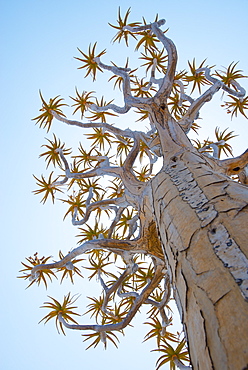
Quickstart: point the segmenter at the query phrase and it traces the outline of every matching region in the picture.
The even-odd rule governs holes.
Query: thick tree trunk
[[[222,370],[226,369],[235,370],[241,370],[248,369],[248,269],[248,229],[247,224],[248,206],[248,192],[246,187],[231,180],[223,174],[216,170],[216,162],[204,156],[187,150],[183,150],[166,161],[163,169],[152,181],[153,201],[157,227],[169,268],[175,296],[187,337],[193,369],[206,370],[211,369]]]

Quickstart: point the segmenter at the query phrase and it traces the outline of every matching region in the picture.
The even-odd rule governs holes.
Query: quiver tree
[[[80,143],[78,156],[74,154],[72,165],[67,158],[72,152],[54,136],[45,146],[44,154],[48,166],[53,165],[61,171],[57,178],[36,178],[39,187],[35,194],[42,194],[44,204],[50,195],[54,202],[56,192],[68,192],[68,198],[60,199],[69,207],[64,217],[71,215],[73,225],[79,227],[80,245],[64,256],[60,251],[58,261],[49,263],[48,258],[29,257],[24,269],[24,278],[47,284],[46,278],[62,272],[62,280],[68,275],[72,281],[75,274],[82,275],[78,264],[82,254],[88,255],[90,275],[98,278],[104,292],[99,299],[93,298],[88,310],[96,319],[96,323],[80,324],[71,316],[75,314],[72,296],[66,295],[62,304],[53,298],[43,306],[52,310],[42,319],[46,322],[55,316],[57,328],[65,332],[65,328],[82,331],[87,340],[92,338],[94,347],[101,341],[106,345],[108,339],[115,344],[118,332],[122,333],[143,304],[149,305],[149,325],[153,326],[146,339],[157,337],[158,351],[163,353],[158,362],[158,367],[169,361],[173,367],[188,368],[183,362],[188,360],[184,339],[180,340],[167,330],[171,322],[168,305],[172,293],[178,306],[189,350],[191,364],[194,369],[245,369],[248,363],[248,336],[247,301],[248,297],[247,222],[247,171],[248,151],[235,158],[220,159],[220,153],[233,154],[229,142],[234,135],[216,128],[216,140],[193,141],[187,136],[192,130],[197,131],[201,108],[218,92],[222,92],[226,99],[223,106],[231,116],[245,113],[248,103],[245,91],[236,80],[244,77],[233,62],[225,71],[214,70],[203,62],[197,69],[194,62],[189,64],[190,72],[177,72],[177,49],[162,29],[165,21],[156,19],[153,23],[128,23],[129,9],[124,18],[119,14],[116,34],[114,42],[124,40],[128,47],[129,36],[137,42],[136,50],[143,48],[141,60],[149,78],[138,78],[138,72],[129,68],[102,63],[105,50],[97,54],[95,44],[85,53],[80,50],[80,68],[87,68],[86,76],[91,75],[95,81],[97,73],[107,71],[124,96],[122,106],[94,98],[93,92],[79,92],[76,88],[76,95],[73,99],[74,113],[79,112],[90,121],[84,122],[67,119],[62,110],[63,100],[58,96],[46,102],[42,96],[42,113],[34,120],[49,131],[54,119],[72,126],[94,130],[87,138],[93,142],[89,151]],[[148,131],[122,129],[106,122],[108,118],[125,114],[132,109],[151,125]],[[106,268],[111,264],[119,264],[120,257],[124,264],[118,274]],[[191,97],[196,88],[198,92],[198,98]],[[179,342],[175,348],[170,341]]]

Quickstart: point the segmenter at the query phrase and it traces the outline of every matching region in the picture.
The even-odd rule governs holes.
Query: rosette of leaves
[[[82,336],[85,337],[84,342],[88,341],[89,340],[93,340],[91,344],[86,348],[86,350],[92,347],[93,345],[94,349],[99,343],[103,343],[106,350],[107,346],[107,341],[109,341],[114,344],[115,347],[118,348],[117,342],[119,342],[119,340],[117,336],[114,332],[110,331],[105,331],[107,332],[95,332],[87,334],[83,334]],[[103,319],[102,317],[101,325],[104,325],[106,320],[105,316]]]
[[[97,146],[99,146],[99,150],[103,150],[105,147],[106,142],[110,147],[113,139],[113,136],[102,128],[94,128],[94,133],[88,134],[84,134],[87,135],[89,140],[94,140],[92,144],[91,145],[92,147]]]
[[[96,159],[91,158],[97,156],[95,155],[100,155],[100,154],[94,147],[92,148],[88,151],[82,146],[81,142],[79,143],[79,147],[78,149],[80,154],[71,157],[76,159],[77,166],[82,164],[84,168],[88,166],[93,166],[92,163],[92,162],[96,160]],[[95,150],[95,154],[94,156],[94,152]]]
[[[166,343],[167,341],[171,341],[177,343],[178,343],[178,340],[176,335],[166,330],[163,336],[162,332],[163,334],[163,329],[162,325],[160,321],[157,317],[152,317],[148,319],[150,320],[146,322],[143,324],[150,325],[151,329],[146,335],[143,342],[144,342],[153,338],[156,340],[157,346],[160,349],[160,345]]]
[[[138,59],[144,60],[146,62],[140,66],[142,66],[146,67],[146,72],[147,72],[152,68],[154,64],[154,60],[156,60],[156,69],[161,73],[166,73],[166,64],[168,57],[167,55],[164,55],[164,50],[163,48],[160,52],[159,50],[148,49],[147,53],[141,53],[142,56]]]
[[[124,189],[120,179],[115,179],[109,182],[112,184],[106,188],[111,191],[111,194],[109,196],[110,199],[122,197],[124,193]]]
[[[146,164],[144,167],[143,165],[139,171],[135,170],[134,171],[138,180],[142,182],[145,182],[151,179],[152,175],[151,176],[150,165]]]
[[[81,117],[82,119],[85,113],[89,108],[92,103],[93,105],[93,101],[91,99],[93,98],[91,94],[94,92],[92,91],[88,92],[84,91],[80,94],[76,87],[76,97],[70,97],[75,103],[71,106],[76,107],[73,112],[74,115],[78,110],[79,110],[81,114]]]
[[[154,33],[150,30],[144,30],[137,33],[139,34],[140,39],[137,44],[135,48],[136,51],[140,49],[141,44],[144,48],[146,52],[149,50],[157,50],[156,42],[157,44],[159,41]],[[157,13],[154,22],[157,22],[159,18]],[[146,25],[147,25],[147,23],[144,17],[143,18],[143,24]],[[164,31],[162,32],[165,33],[169,30],[168,29]]]
[[[65,156],[71,154],[71,148],[66,150],[64,142],[62,145],[60,140],[53,134],[54,141],[53,141],[49,139],[45,139],[47,140],[49,144],[45,144],[41,146],[47,149],[47,150],[41,154],[40,155],[39,157],[45,157],[45,161],[47,161],[47,165],[46,169],[52,163],[55,168],[57,166],[55,165],[61,166],[61,159],[58,152],[58,148],[63,150],[63,155]]]
[[[78,48],[79,52],[82,54],[83,58],[76,57],[74,58],[80,61],[83,65],[77,68],[80,69],[86,68],[87,72],[86,71],[85,77],[89,76],[87,75],[92,75],[93,81],[95,81],[97,71],[103,72],[102,71],[102,70],[98,65],[95,60],[95,58],[99,58],[106,53],[105,49],[96,55],[96,47],[97,43],[96,41],[92,48],[90,43],[88,50],[88,54],[85,53]]]
[[[184,339],[179,342],[179,343],[176,348],[173,348],[170,344],[166,343],[165,344],[161,344],[159,348],[152,351],[157,351],[163,353],[163,355],[159,357],[159,358],[156,363],[157,367],[156,370],[157,370],[162,366],[167,363],[171,364],[170,365],[170,370],[176,370],[176,366],[173,360],[176,358],[177,359],[181,362],[186,361],[184,362],[189,362],[189,357],[188,352],[186,348],[186,343],[185,339]]]
[[[59,199],[64,203],[65,203],[69,205],[69,207],[66,212],[63,219],[65,219],[69,214],[72,218],[76,207],[78,214],[82,217],[84,217],[85,213],[85,202],[84,195],[80,192],[76,193],[74,191],[72,195],[68,195],[68,199]]]
[[[236,87],[234,83],[232,82],[236,81],[241,78],[246,78],[248,77],[242,74],[243,71],[239,69],[236,69],[238,62],[236,63],[232,62],[225,70],[217,70],[215,71],[215,75],[226,85],[229,87],[234,88],[236,91]]]
[[[110,274],[105,268],[111,264],[113,263],[108,260],[108,255],[106,256],[105,254],[99,253],[100,254],[95,254],[94,258],[91,254],[91,257],[90,255],[88,261],[90,265],[89,266],[85,266],[86,269],[90,271],[93,271],[91,275],[87,276],[90,281],[94,276],[97,277],[100,272],[100,274],[104,274],[107,276],[111,276],[111,272]]]
[[[90,179],[92,178],[87,178],[85,179],[81,179],[79,185],[80,183],[80,192],[83,194],[88,194],[91,188],[96,195],[99,196],[103,193],[105,193],[105,189],[103,188],[99,182],[100,178],[96,178]]]
[[[60,177],[56,177],[53,181],[52,179],[53,173],[52,171],[47,180],[46,181],[43,175],[41,175],[41,179],[40,179],[33,175],[34,177],[37,181],[36,183],[39,187],[39,189],[33,191],[33,192],[35,195],[39,194],[43,194],[43,198],[41,200],[42,203],[44,204],[47,200],[49,196],[51,197],[53,204],[55,200],[55,193],[56,191],[61,192],[63,191],[58,187],[60,186],[55,186],[54,184],[58,179]]]
[[[78,242],[78,244],[80,244],[87,240],[92,240],[97,239],[103,235],[106,239],[107,237],[108,231],[106,228],[105,229],[101,223],[101,226],[96,218],[95,223],[95,225],[91,227],[90,225],[86,224],[85,224],[83,228],[78,228],[81,234],[75,235],[81,239]]]
[[[199,67],[196,67],[196,65],[195,58],[194,58],[192,63],[191,64],[188,60],[188,64],[190,69],[190,73],[186,75],[185,75],[184,79],[189,83],[191,83],[193,84],[191,92],[192,93],[197,87],[200,94],[201,92],[201,90],[202,86],[207,85],[211,84],[210,83],[206,78],[204,74],[204,72],[197,72],[198,69],[203,68],[206,61],[206,59],[205,59],[200,63]],[[211,68],[214,66],[210,67],[206,66],[205,67]]]
[[[237,135],[234,134],[234,131],[227,132],[228,128],[222,131],[221,132],[219,127],[216,127],[215,131],[215,135],[218,142],[219,141],[223,140],[224,142],[224,144],[218,146],[219,148],[219,153],[218,157],[220,158],[221,152],[223,151],[227,157],[229,154],[232,155],[232,148],[230,144],[226,142],[228,141],[237,136]]]
[[[234,115],[236,118],[239,112],[240,113],[246,118],[248,118],[246,111],[248,108],[248,96],[242,99],[240,99],[234,96],[230,95],[227,96],[232,100],[230,101],[225,101],[223,105],[221,106],[224,107],[226,109],[228,114],[231,114],[232,119]]]
[[[140,79],[139,80],[136,76],[134,80],[132,80],[133,86],[131,90],[134,92],[134,96],[137,97],[148,98],[152,96],[152,95],[151,91],[155,92],[157,91],[156,88],[152,87],[149,88],[149,90],[147,90],[149,83],[148,81],[144,81],[144,78]]]
[[[38,116],[32,119],[38,121],[35,123],[39,123],[39,127],[47,128],[47,133],[50,130],[53,118],[52,110],[61,116],[65,117],[65,116],[60,108],[60,107],[65,106],[67,105],[63,103],[60,103],[64,100],[63,98],[59,98],[59,95],[54,98],[51,98],[47,104],[46,101],[45,101],[41,93],[42,92],[39,92],[42,102],[42,107],[40,110],[42,113]]]
[[[109,78],[108,82],[109,81],[114,80],[114,90],[117,85],[120,91],[121,89],[122,91],[122,86],[123,78],[121,76],[114,74]],[[134,78],[135,77],[134,72],[137,71],[138,68],[137,68],[133,70],[130,69],[128,73],[129,73],[130,79]],[[124,69],[128,70],[129,69],[128,65],[129,61],[128,57],[125,65],[124,68]],[[117,65],[115,63],[111,62],[113,65],[117,67]]]
[[[51,300],[51,302],[44,302],[44,305],[40,307],[42,308],[46,308],[50,310],[50,312],[40,320],[40,322],[44,321],[45,324],[50,320],[55,318],[55,324],[58,332],[59,334],[59,329],[61,330],[64,335],[66,335],[64,329],[63,325],[59,320],[59,315],[64,318],[65,322],[71,322],[77,325],[77,321],[71,316],[73,315],[80,316],[79,314],[73,311],[73,310],[77,308],[77,306],[72,306],[73,304],[78,298],[71,297],[70,293],[68,293],[64,298],[62,304],[58,301],[52,297],[48,296]]]
[[[180,96],[177,92],[174,94],[169,96],[168,106],[170,107],[170,112],[176,120],[178,120],[182,118],[186,111],[189,106],[189,103],[184,101],[182,103],[180,97]]]
[[[136,39],[136,37],[133,33],[123,28],[127,26],[132,27],[136,27],[140,25],[140,22],[138,22],[128,23],[128,19],[131,9],[129,7],[123,19],[121,16],[120,8],[119,6],[118,13],[117,25],[113,25],[109,23],[110,26],[117,30],[117,34],[114,36],[113,41],[114,42],[118,41],[119,43],[123,38],[125,41],[127,47],[128,45],[128,37],[130,36],[135,39]]]
[[[31,272],[33,268],[37,265],[44,264],[48,263],[47,262],[51,257],[52,256],[38,258],[38,254],[37,251],[34,255],[34,257],[29,256],[31,257],[26,258],[26,259],[28,263],[21,262],[24,267],[25,268],[19,271],[23,273],[23,275],[18,277],[19,278],[23,278],[26,280],[31,278]],[[32,279],[30,284],[29,284],[27,288],[29,287],[36,282],[39,286],[41,282],[44,283],[44,284],[47,289],[47,280],[46,280],[48,277],[51,282],[53,277],[57,278],[55,274],[52,270],[48,269],[43,269],[45,270],[39,271],[37,278],[34,280]]]

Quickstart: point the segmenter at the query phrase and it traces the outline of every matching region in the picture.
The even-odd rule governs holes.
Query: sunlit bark
[[[105,175],[117,177],[122,181],[124,192],[122,197],[91,202],[93,196],[91,190],[86,201],[84,217],[79,221],[76,208],[72,218],[73,225],[82,225],[89,219],[91,212],[100,207],[115,209],[116,216],[110,227],[107,239],[102,238],[88,241],[72,251],[60,261],[50,264],[35,265],[31,273],[31,278],[36,279],[41,270],[60,268],[71,262],[73,258],[92,249],[104,249],[122,256],[127,266],[122,275],[109,289],[99,274],[99,279],[105,292],[105,298],[102,311],[111,315],[106,307],[111,294],[116,291],[121,297],[121,286],[125,278],[135,271],[133,257],[137,253],[152,256],[155,270],[154,277],[140,294],[132,292],[135,301],[125,319],[117,324],[99,325],[71,325],[59,314],[60,323],[69,329],[82,330],[91,330],[104,333],[108,330],[121,330],[128,324],[143,303],[149,303],[158,308],[164,322],[164,330],[168,323],[163,307],[168,302],[171,283],[189,346],[190,357],[193,369],[206,370],[214,369],[243,370],[248,369],[248,239],[247,216],[248,208],[247,173],[248,151],[238,157],[221,161],[218,157],[218,146],[223,144],[223,140],[207,145],[215,149],[213,157],[197,151],[192,145],[186,134],[199,114],[200,109],[221,89],[242,100],[246,91],[237,83],[233,82],[234,90],[227,86],[221,81],[211,76],[209,68],[201,68],[198,72],[204,72],[211,86],[198,98],[194,100],[184,93],[183,83],[174,79],[176,73],[177,53],[174,43],[163,34],[159,27],[164,24],[164,20],[148,25],[124,28],[134,33],[144,30],[151,30],[162,43],[168,54],[167,71],[161,80],[155,80],[156,61],[153,61],[152,74],[149,87],[154,82],[160,87],[153,97],[145,98],[131,95],[129,69],[103,64],[98,57],[93,60],[103,69],[110,71],[123,79],[124,107],[119,107],[113,104],[102,107],[92,104],[90,108],[98,113],[110,109],[120,114],[128,112],[130,108],[141,108],[148,112],[152,131],[146,134],[138,131],[122,130],[105,123],[83,123],[66,119],[54,111],[50,112],[55,118],[69,125],[88,128],[104,128],[117,138],[121,136],[132,139],[132,148],[121,166],[112,166],[107,156],[94,156],[98,163],[94,169],[76,173],[71,171],[62,149],[57,150],[64,165],[65,178],[52,184],[50,187],[64,185],[70,179],[82,179]],[[160,172],[147,182],[140,182],[135,175],[133,167],[139,153],[141,140],[146,143],[149,150],[150,169],[159,154],[163,159],[163,166]],[[178,123],[169,111],[167,101],[174,84],[180,85],[181,98],[188,101],[190,105]],[[138,212],[129,223],[129,232],[126,240],[112,239],[112,235],[124,209],[129,206]],[[164,277],[166,282],[166,293],[160,304],[152,301],[149,296],[156,286]],[[238,174],[241,183],[233,181],[229,176]],[[177,367],[184,368],[176,358]],[[139,227],[139,235],[134,237],[135,232]],[[151,132],[158,135],[151,138]]]
[[[248,263],[247,256],[248,252],[247,245],[248,232],[247,227],[247,203],[248,199],[247,190],[242,185],[231,182],[224,176],[216,173],[211,162],[204,159],[193,153],[186,152],[177,157],[173,157],[170,162],[156,177],[152,182],[155,214],[160,238],[163,244],[165,256],[169,264],[174,293],[188,340],[191,359],[194,369],[243,369],[247,366],[248,355],[247,350],[248,330],[247,302],[248,292],[247,267]]]

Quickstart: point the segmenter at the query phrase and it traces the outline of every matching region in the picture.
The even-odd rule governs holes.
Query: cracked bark
[[[248,262],[247,231],[248,194],[246,186],[236,183],[227,176],[228,166],[223,166],[218,160],[209,158],[195,150],[182,130],[170,115],[166,107],[152,102],[148,108],[152,123],[156,126],[164,162],[162,170],[149,182],[142,184],[136,180],[131,170],[138,152],[140,136],[133,133],[134,145],[128,156],[123,169],[119,169],[124,184],[126,200],[136,208],[139,214],[141,229],[139,238],[120,246],[120,250],[141,251],[166,260],[174,293],[188,341],[191,361],[194,369],[204,370],[213,369],[244,370],[248,363],[248,351],[247,347],[248,337],[248,276],[247,272]],[[113,240],[101,241],[102,245],[118,253]],[[107,171],[118,171],[107,167]]]
[[[109,239],[102,239],[86,242],[71,252],[60,261],[52,264],[36,265],[31,272],[33,276],[41,269],[62,267],[76,256],[94,248],[104,248],[126,257],[140,252],[153,255],[153,259],[166,259],[176,299],[188,340],[191,361],[194,369],[206,370],[215,369],[243,370],[248,368],[248,270],[247,224],[248,200],[247,187],[233,182],[228,176],[236,174],[243,184],[248,184],[248,150],[238,157],[221,161],[197,152],[192,146],[186,134],[199,114],[201,107],[212,99],[215,93],[221,89],[235,97],[243,98],[246,92],[237,82],[231,81],[236,89],[232,89],[211,75],[209,68],[200,68],[196,72],[204,72],[207,79],[211,84],[202,95],[195,99],[184,94],[183,83],[175,77],[177,66],[177,53],[175,45],[159,28],[166,21],[160,20],[151,24],[136,27],[126,26],[122,29],[134,33],[146,30],[153,33],[161,42],[167,53],[168,62],[163,79],[155,80],[155,65],[158,59],[154,58],[150,82],[158,85],[159,89],[152,97],[146,98],[132,95],[128,69],[102,63],[98,56],[94,60],[98,66],[109,71],[122,78],[124,106],[119,107],[111,103],[103,107],[91,104],[92,111],[101,112],[110,109],[120,114],[128,112],[132,108],[138,108],[148,112],[152,131],[159,136],[149,138],[147,134],[128,129],[122,130],[106,123],[84,123],[69,120],[53,111],[49,111],[57,119],[70,125],[85,128],[104,128],[117,137],[131,138],[133,146],[124,162],[122,167],[113,167],[106,156],[94,156],[99,164],[93,169],[79,173],[72,173],[61,149],[57,149],[64,164],[66,177],[62,181],[54,182],[54,186],[64,185],[69,178],[77,179],[108,175],[121,178],[125,191],[125,197],[121,200],[101,201],[91,205],[88,197],[88,214],[99,205],[115,205],[120,207],[109,231]],[[152,169],[154,155],[159,156],[163,153],[164,167],[151,181],[141,184],[134,175],[133,166],[138,155],[141,140],[150,148],[147,152]],[[140,227],[139,237],[129,240],[133,234],[132,229],[126,241],[111,239],[111,235],[124,209],[128,204],[138,212]],[[180,101],[186,100],[191,104],[182,117],[177,123],[169,112],[167,101],[175,83],[180,86]],[[141,304],[148,298],[152,290],[148,285],[140,296],[138,304],[133,306],[125,320],[127,325]],[[98,326],[97,331],[118,330],[124,327],[121,323],[114,325]],[[164,268],[163,260],[153,285],[161,280]],[[73,224],[82,224],[86,222],[88,215],[79,223],[74,212]],[[74,329],[79,327],[63,322],[66,327]],[[212,148],[218,152],[218,143],[212,143]],[[94,327],[83,325],[80,330],[85,330]]]
[[[185,149],[180,155],[176,155],[172,152],[169,159],[165,162],[164,167],[152,181],[153,201],[157,226],[160,238],[169,267],[176,300],[187,337],[192,364],[194,369],[204,370],[213,369],[244,369],[248,363],[248,269],[248,246],[247,209],[248,195],[246,187],[231,180],[218,169],[215,161]]]

